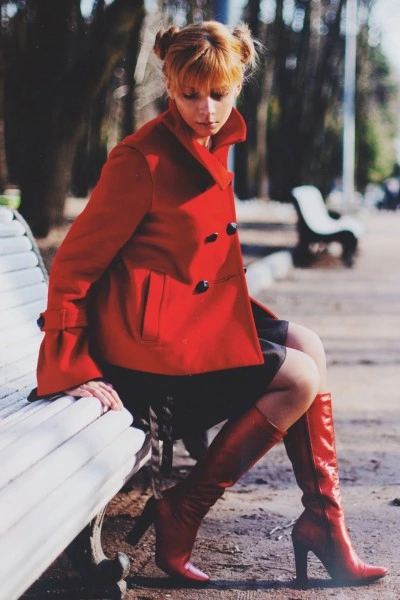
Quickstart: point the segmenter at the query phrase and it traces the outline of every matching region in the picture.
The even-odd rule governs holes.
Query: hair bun
[[[242,24],[235,27],[232,31],[232,35],[240,42],[241,46],[241,61],[243,65],[253,65],[256,59],[255,42],[252,38],[251,33],[249,28],[246,24]]]
[[[171,45],[175,39],[180,30],[180,28],[176,26],[172,26],[165,30],[159,30],[156,35],[154,46],[154,51],[156,55],[162,60],[164,60],[168,50]]]

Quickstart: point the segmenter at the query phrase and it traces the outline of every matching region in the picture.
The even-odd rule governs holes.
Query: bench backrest
[[[296,200],[302,216],[306,223],[312,230],[317,231],[326,226],[330,228],[332,220],[326,208],[321,192],[316,187],[309,185],[295,187],[292,191],[292,193]]]
[[[31,235],[29,228],[17,212],[7,207],[0,207],[0,380],[0,419],[15,410],[15,403],[25,404],[27,394],[35,384],[35,372],[38,349],[43,335],[36,323],[39,313],[45,309],[47,300],[47,273],[34,239]]]

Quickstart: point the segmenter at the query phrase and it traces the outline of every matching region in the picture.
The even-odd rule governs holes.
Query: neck
[[[199,143],[205,147],[206,149],[210,151],[212,148],[213,143],[212,141],[212,137],[208,137],[203,140],[202,139]]]

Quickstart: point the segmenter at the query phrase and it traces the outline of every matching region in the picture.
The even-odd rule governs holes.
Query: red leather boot
[[[145,507],[144,511],[127,538],[128,543],[135,545],[150,525],[154,522],[156,535],[156,547],[155,562],[163,571],[172,576],[198,583],[207,583],[210,577],[192,565],[190,558],[197,532],[202,520],[209,510],[224,493],[225,488],[232,486],[238,480],[285,435],[278,429],[254,406],[246,414],[234,421],[228,421],[222,428],[211,444],[204,458],[200,459],[186,479],[181,483],[165,491],[161,499],[150,498]]]
[[[352,545],[348,532],[341,503],[332,412],[331,395],[327,393],[318,395],[309,409],[295,424],[290,427],[284,441],[287,453],[292,463],[297,483],[303,492],[302,501],[305,509],[293,528],[292,535],[295,558],[297,583],[304,584],[307,580],[307,555],[310,550],[317,556],[333,579],[345,583],[357,584],[368,583],[384,576],[389,571],[385,568],[369,565],[363,562],[358,556]]]

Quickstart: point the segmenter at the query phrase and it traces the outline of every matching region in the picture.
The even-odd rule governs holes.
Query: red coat
[[[76,219],[55,258],[51,269],[47,310],[41,316],[42,329],[46,332],[41,346],[37,371],[39,396],[61,391],[103,374],[98,363],[102,360],[127,368],[169,375],[193,374],[242,366],[261,364],[263,360],[253,319],[237,232],[231,173],[227,169],[228,146],[245,138],[245,124],[234,108],[227,122],[213,140],[214,147],[211,153],[192,139],[173,102],[168,110],[125,139],[113,149],[85,210]]]

